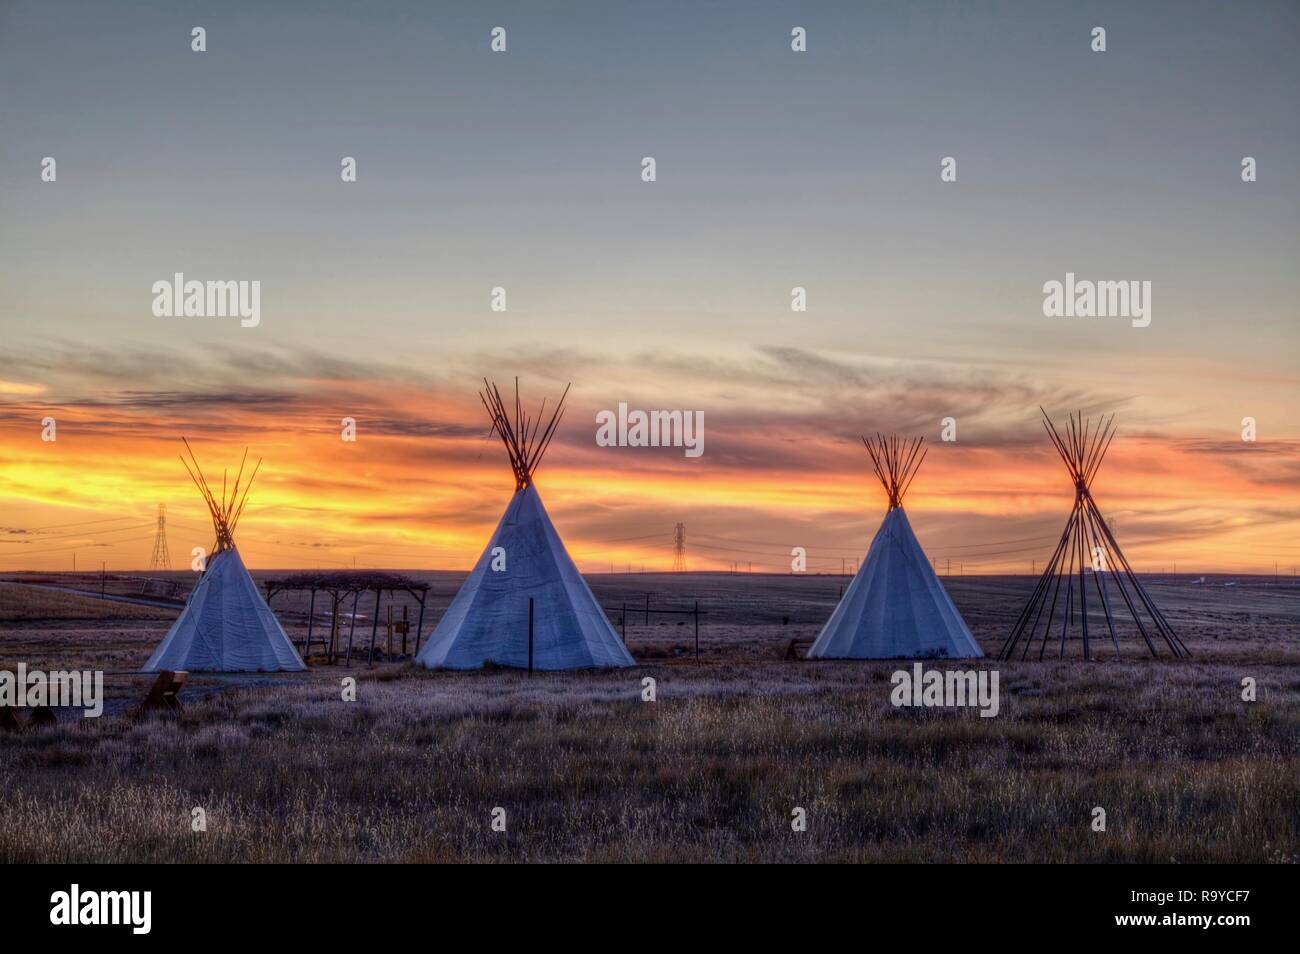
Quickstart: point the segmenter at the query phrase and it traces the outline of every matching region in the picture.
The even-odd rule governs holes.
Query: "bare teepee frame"
[[[886,489],[889,499],[889,511],[901,507],[902,500],[929,449],[922,449],[924,438],[919,437],[909,441],[897,436],[883,437],[879,433],[873,439],[861,438],[872,460],[875,473]]]
[[[217,538],[209,558],[234,547],[233,532],[244,509],[249,490],[260,467],[260,458],[245,484],[242,480],[248,453],[246,448],[234,482],[227,493],[227,472],[223,471],[222,491],[219,498],[211,489],[187,440],[181,437],[190,458],[189,463],[181,455],[181,461],[202,495],[209,509]]]
[[[1063,657],[1070,630],[1077,617],[1085,660],[1093,658],[1088,615],[1088,575],[1092,581],[1117,658],[1121,655],[1116,617],[1107,581],[1109,577],[1152,656],[1159,656],[1156,639],[1161,638],[1175,657],[1189,656],[1188,649],[1159,610],[1127,560],[1089,489],[1114,436],[1113,417],[1085,420],[1080,412],[1070,417],[1064,433],[1058,430],[1045,411],[1041,410],[1046,431],[1069,470],[1075,486],[1075,502],[1059,542],[998,656],[1010,659],[1021,646],[1020,658],[1026,658],[1036,638],[1040,640],[1039,659],[1043,658],[1055,624],[1060,646],[1059,657]]]
[[[567,385],[545,427],[541,427],[546,405],[544,399],[538,414],[530,416],[524,411],[516,377],[513,415],[495,384],[484,379],[485,388],[479,395],[492,421],[492,431],[499,435],[507,450],[516,481],[516,489],[521,490],[531,485],[534,475],[563,415],[564,403],[571,385]]]

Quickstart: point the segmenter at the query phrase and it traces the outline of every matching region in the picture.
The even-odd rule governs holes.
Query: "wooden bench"
[[[30,726],[51,726],[57,724],[57,718],[53,709],[48,704],[28,708],[29,716],[25,723],[18,715],[18,710],[10,706],[0,707],[0,731],[19,731]]]
[[[807,639],[795,638],[790,640],[783,656],[784,660],[789,660],[800,661],[805,659],[806,655],[805,651],[806,647],[810,647],[813,641]]]
[[[177,697],[188,676],[188,671],[165,671],[160,672],[144,701],[136,708],[135,715],[150,711],[160,711],[177,714],[184,710]]]

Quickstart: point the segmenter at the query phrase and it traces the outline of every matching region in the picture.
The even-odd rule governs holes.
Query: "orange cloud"
[[[263,463],[237,536],[246,559],[254,567],[465,568],[476,558],[514,488],[503,450],[489,432],[469,375],[455,370],[448,383],[391,366],[375,366],[308,352],[217,354],[202,362],[177,354],[90,354],[71,349],[27,364],[47,382],[0,408],[0,569],[69,567],[73,555],[117,569],[140,568],[149,557],[156,504],[167,504],[174,565],[212,539],[207,513],[178,460],[181,434],[189,437],[210,482],[237,465],[245,447]],[[886,503],[857,436],[858,428],[930,434],[951,404],[962,423],[958,444],[934,443],[906,502],[918,535],[934,560],[965,572],[1026,572],[1048,554],[1071,507],[1070,479],[1035,418],[1039,392],[1024,384],[982,384],[974,369],[847,364],[788,350],[768,353],[753,368],[651,359],[653,375],[633,361],[605,370],[577,361],[592,376],[574,391],[564,423],[539,473],[538,486],[580,567],[671,567],[673,525],[686,522],[690,568],[789,571],[791,547],[807,548],[811,570],[837,570],[863,554]],[[1209,440],[1121,413],[1120,431],[1093,489],[1130,558],[1138,567],[1263,571],[1300,562],[1295,540],[1300,510],[1300,475],[1295,441],[1243,443],[1231,433]],[[706,414],[705,456],[689,460],[679,450],[597,447],[594,411],[640,397],[642,406],[700,407]],[[525,379],[530,404],[561,391],[549,364]],[[1121,397],[1073,393],[1049,394],[1061,407],[1123,406]],[[344,416],[357,420],[356,443],[340,439]],[[40,421],[56,418],[58,440],[42,441]]]
[[[149,556],[155,505],[167,503],[174,564],[211,540],[207,514],[178,459],[181,433],[187,433],[210,483],[232,474],[245,448],[263,462],[237,537],[251,566],[465,568],[477,556],[513,490],[509,468],[472,395],[455,402],[419,386],[313,385],[279,401],[182,401],[160,407],[93,405],[10,413],[0,431],[0,495],[6,511],[0,536],[0,569],[67,567],[73,553],[118,569],[140,568]],[[883,512],[884,498],[860,445],[846,436],[809,434],[778,421],[765,428],[749,413],[710,419],[706,454],[694,461],[670,449],[598,448],[589,409],[575,403],[537,479],[573,555],[585,569],[670,567],[672,525],[686,522],[690,568],[788,570],[791,546],[807,548],[813,569],[837,570],[864,550]],[[1120,435],[1097,479],[1094,493],[1138,567],[1263,570],[1300,561],[1294,544],[1300,501],[1293,446]],[[1026,572],[1048,552],[1070,510],[1069,477],[1044,437],[1019,442],[934,444],[906,503],[922,542],[935,561],[965,572]],[[58,440],[41,441],[39,419],[48,412],[58,419]],[[356,417],[359,439],[351,444],[340,437],[342,416]]]

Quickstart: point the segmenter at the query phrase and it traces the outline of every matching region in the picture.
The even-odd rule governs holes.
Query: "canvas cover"
[[[807,654],[809,658],[973,658],[984,655],[937,576],[913,532],[901,506],[890,510],[878,531],[861,566],[823,630]]]
[[[534,600],[533,667],[542,670],[568,670],[588,668],[629,666],[635,663],[568,554],[545,509],[534,486],[517,491],[477,563],[416,659],[427,668],[475,669],[487,663],[524,668],[528,665],[528,598]],[[505,552],[505,570],[492,570],[493,550],[499,546]]]
[[[263,598],[237,551],[232,548],[218,553],[209,560],[205,571],[191,593],[181,614],[141,671],[181,670],[221,672],[298,671],[306,668],[300,656]]]

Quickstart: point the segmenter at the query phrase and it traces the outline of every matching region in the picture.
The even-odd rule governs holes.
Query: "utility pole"
[[[671,572],[678,573],[687,572],[685,524],[679,521],[674,528],[674,560]]]
[[[156,532],[149,567],[149,571],[167,570],[171,569],[169,553],[166,537],[166,512],[164,503],[159,503],[156,522]]]

